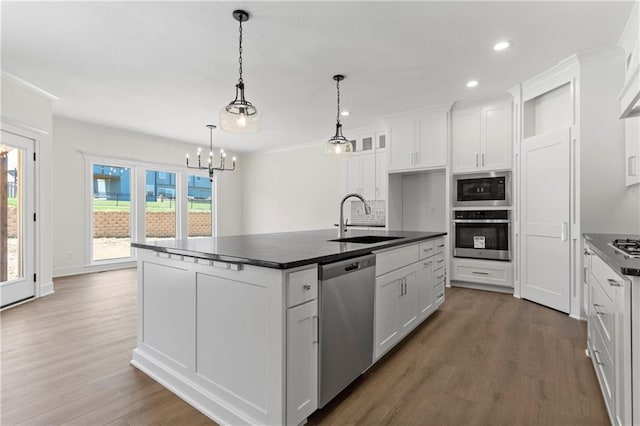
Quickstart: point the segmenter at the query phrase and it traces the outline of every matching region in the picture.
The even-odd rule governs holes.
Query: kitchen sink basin
[[[364,236],[350,237],[331,240],[329,241],[340,242],[354,243],[365,244],[370,244],[387,241],[403,238],[402,237],[386,236],[366,235]]]

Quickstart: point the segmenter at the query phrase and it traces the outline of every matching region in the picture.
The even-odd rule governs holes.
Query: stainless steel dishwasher
[[[320,290],[319,299],[319,406],[323,407],[334,397],[367,369],[371,366],[373,358],[373,334],[375,278],[375,254],[360,257],[323,265],[319,269]]]

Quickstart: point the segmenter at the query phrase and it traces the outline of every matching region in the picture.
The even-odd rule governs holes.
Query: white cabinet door
[[[353,154],[347,159],[347,193],[360,193],[362,189],[362,175],[363,177],[361,156]]]
[[[376,280],[375,311],[375,340],[374,357],[377,359],[389,349],[395,345],[399,338],[398,316],[399,300],[403,296],[402,273],[402,269],[380,276]]]
[[[434,291],[433,266],[433,258],[431,259],[424,260],[419,263],[418,278],[418,299],[419,317],[423,318],[429,315],[433,309]]]
[[[452,115],[452,148],[453,152],[452,161],[452,171],[455,173],[469,172],[478,170],[480,166],[480,161],[481,117],[479,108],[470,108],[466,109],[454,111]]]
[[[420,168],[446,166],[446,156],[447,152],[446,147],[446,134],[447,114],[443,112],[439,112],[428,115],[414,122],[414,148],[413,167]]]
[[[376,199],[376,155],[373,153],[360,155],[360,168],[362,172],[362,182],[360,194],[367,200],[372,200]]]
[[[287,310],[287,358],[286,395],[287,405],[286,410],[287,414],[286,425],[297,425],[304,421],[309,415],[317,409],[317,384],[318,370],[317,366],[318,348],[318,332],[317,299]]]
[[[375,155],[375,175],[376,173],[375,182],[375,200],[387,200],[388,184],[387,157],[387,151],[377,151]]]
[[[398,323],[400,327],[400,334],[403,335],[409,332],[417,323],[418,305],[418,262],[402,269],[403,273],[402,279],[404,282],[404,295],[399,299],[400,305],[398,309]]]
[[[571,270],[570,255],[570,129],[566,128],[549,134],[527,138],[522,141],[522,171],[521,175],[522,225],[521,251],[522,255],[522,294],[524,298],[569,314],[570,304],[570,274]]]
[[[640,117],[638,117],[625,119],[625,153],[626,185],[628,186],[640,183]]]
[[[483,170],[511,169],[512,147],[512,132],[511,101],[491,105],[483,106],[481,110],[481,136],[480,165]]]
[[[389,160],[388,167],[389,171],[402,170],[412,167],[413,151],[413,138],[412,136],[413,128],[410,120],[397,118],[393,120],[388,129],[389,138],[390,138],[388,150],[389,151],[388,160]]]

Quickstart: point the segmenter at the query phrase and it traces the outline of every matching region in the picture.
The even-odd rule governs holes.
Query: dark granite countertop
[[[316,263],[327,263],[367,254],[373,251],[416,242],[446,235],[446,232],[422,232],[375,230],[360,230],[350,229],[345,236],[350,237],[368,235],[402,237],[398,239],[371,244],[349,243],[328,241],[337,238],[337,229],[230,236],[211,238],[180,240],[171,240],[141,243],[132,243],[133,247],[174,254],[232,263],[245,264],[278,269],[286,269]]]
[[[640,239],[640,235],[608,234],[583,234],[586,240],[599,257],[600,257],[613,269],[620,274],[634,276],[640,276],[640,259],[628,257],[617,251],[612,247],[607,245],[616,239],[626,239],[624,238]]]

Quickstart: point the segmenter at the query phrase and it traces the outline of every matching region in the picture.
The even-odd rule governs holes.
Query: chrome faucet
[[[365,213],[367,215],[371,214],[371,208],[367,202],[364,197],[359,194],[355,193],[350,193],[345,196],[342,200],[340,204],[340,211],[338,229],[339,227],[339,238],[344,238],[344,234],[347,229],[344,219],[343,207],[346,200],[352,197],[355,197],[360,199],[364,205]]]

